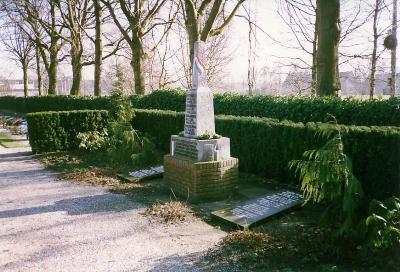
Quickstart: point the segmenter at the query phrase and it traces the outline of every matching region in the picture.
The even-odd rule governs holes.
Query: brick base
[[[230,195],[237,189],[238,181],[238,159],[234,158],[219,161],[203,162],[197,162],[174,157],[170,155],[166,155],[164,158],[164,179],[169,187],[173,190],[174,194],[178,195],[185,198],[189,198],[191,201],[206,200],[214,200],[226,198]]]

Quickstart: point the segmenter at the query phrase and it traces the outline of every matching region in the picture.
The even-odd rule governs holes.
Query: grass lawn
[[[3,133],[0,133],[0,145],[1,145],[7,148],[27,147],[29,146],[26,144],[21,143],[21,140],[15,139],[14,139]]]
[[[394,252],[372,256],[364,254],[360,244],[349,244],[344,241],[332,240],[333,226],[327,226],[321,225],[319,219],[322,211],[320,207],[309,205],[274,218],[252,231],[238,231],[235,227],[222,225],[209,216],[209,212],[202,205],[187,203],[182,199],[182,206],[174,201],[161,179],[137,183],[123,183],[116,178],[116,173],[128,170],[122,167],[109,166],[103,154],[71,153],[62,152],[45,154],[37,156],[47,167],[58,172],[58,178],[93,184],[108,184],[112,192],[124,194],[134,201],[142,203],[150,207],[146,212],[150,214],[161,215],[166,222],[169,217],[163,217],[163,213],[169,216],[173,213],[179,216],[179,219],[185,218],[188,211],[209,224],[227,231],[226,237],[195,262],[200,267],[209,267],[208,271],[283,271],[287,272],[300,271],[322,271],[326,272],[341,271],[399,271],[400,263],[399,252]],[[256,183],[250,176],[242,175],[240,179],[241,184]]]

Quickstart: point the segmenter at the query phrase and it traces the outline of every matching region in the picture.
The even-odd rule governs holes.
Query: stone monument
[[[238,180],[238,159],[231,157],[230,150],[230,139],[225,137],[221,137],[215,133],[215,126],[213,100],[213,94],[207,83],[205,42],[197,41],[194,46],[193,72],[192,79],[192,88],[187,91],[186,100],[185,123],[183,136],[171,135],[171,149],[170,154],[165,156],[164,161],[164,166],[165,170],[164,177],[165,180],[175,194],[194,200],[209,199],[218,199],[226,197],[233,193],[237,186]]]

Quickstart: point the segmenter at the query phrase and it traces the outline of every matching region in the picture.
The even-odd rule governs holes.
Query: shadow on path
[[[0,153],[0,159],[5,159],[12,158],[23,157],[32,159],[32,152],[28,151],[20,151],[22,152],[6,153]]]
[[[104,193],[106,194],[73,198],[57,201],[51,205],[41,206],[28,208],[0,211],[0,218],[8,218],[32,215],[53,212],[64,211],[71,215],[77,215],[107,212],[121,212],[129,210],[141,208],[139,204],[127,200],[125,196],[112,194],[113,193]]]
[[[33,169],[35,170],[30,170],[18,171],[20,170],[14,171],[9,171],[1,172],[0,175],[0,180],[6,179],[17,178],[24,178],[29,177],[31,180],[33,177],[46,175],[46,172],[42,172],[45,170],[39,169]]]

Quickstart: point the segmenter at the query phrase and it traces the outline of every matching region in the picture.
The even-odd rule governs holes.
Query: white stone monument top
[[[197,41],[194,45],[193,69],[192,78],[192,89],[194,89],[198,87],[206,87],[208,86],[207,81],[206,58],[206,44],[202,41]]]
[[[192,88],[187,92],[186,101],[185,122],[184,137],[195,138],[202,135],[207,134],[213,135],[215,132],[214,109],[213,104],[213,93],[208,87],[207,81],[206,58],[206,47],[205,43],[201,41],[197,41],[194,45],[193,67],[192,84]]]

